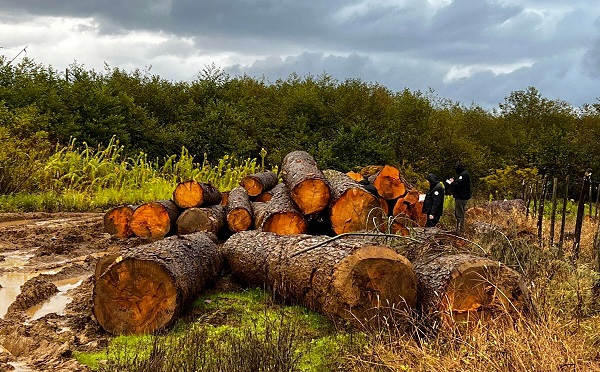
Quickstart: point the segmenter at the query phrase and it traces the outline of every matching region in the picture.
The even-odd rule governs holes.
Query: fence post
[[[591,175],[591,171],[587,170],[585,173],[583,179],[583,183],[580,195],[578,206],[577,216],[574,235],[575,234],[574,240],[573,251],[573,257],[575,261],[579,258],[580,248],[580,242],[581,234],[583,219],[585,212],[585,200],[588,188],[589,188]]]
[[[569,183],[569,176],[566,177],[565,186],[565,194],[563,200],[561,227],[559,241],[559,250],[562,256],[563,251],[564,233],[565,229],[566,215],[566,209],[568,201]]]
[[[556,199],[557,186],[558,178],[554,177],[556,178],[553,178],[552,199],[551,225],[550,228],[550,246],[551,248],[554,244],[555,224],[556,220],[557,198]]]
[[[540,244],[543,248],[543,217],[545,206],[545,202],[547,186],[547,175],[544,175],[542,187],[541,185],[541,191],[539,203],[538,220],[537,226],[538,228],[538,237],[540,241]]]

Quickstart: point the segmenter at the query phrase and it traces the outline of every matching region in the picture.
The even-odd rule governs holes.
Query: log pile
[[[422,212],[422,194],[405,181],[398,169],[386,164],[368,178],[354,171],[346,174],[332,170],[321,171],[312,157],[304,151],[294,151],[284,158],[281,183],[273,172],[264,172],[244,177],[238,186],[224,195],[212,185],[191,180],[179,183],[173,193],[173,199],[134,206],[121,206],[108,211],[104,218],[106,232],[120,238],[140,237],[154,242],[105,257],[97,264],[93,300],[95,317],[103,328],[112,334],[153,332],[171,324],[193,298],[217,279],[223,259],[234,277],[247,285],[265,288],[284,301],[304,305],[335,319],[342,319],[354,324],[364,324],[376,319],[382,307],[405,311],[404,315],[418,312],[429,324],[451,326],[458,322],[490,318],[499,310],[512,315],[533,309],[528,290],[519,274],[496,261],[471,255],[442,252],[408,255],[408,259],[378,237],[334,236],[354,232],[389,229],[396,234],[409,234],[425,248],[438,229],[421,229],[425,222]],[[219,249],[215,243],[218,237],[225,242]],[[171,234],[179,235],[162,239]]]

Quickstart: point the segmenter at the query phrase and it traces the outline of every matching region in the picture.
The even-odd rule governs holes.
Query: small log
[[[111,209],[104,214],[104,227],[106,232],[119,238],[128,238],[134,236],[134,234],[130,226],[134,211],[139,206],[129,205],[119,206]]]
[[[233,275],[248,285],[266,288],[287,301],[307,306],[333,318],[347,319],[354,324],[372,320],[380,308],[413,309],[416,303],[416,278],[410,262],[392,249],[364,238],[344,237],[328,243],[328,237],[303,235],[285,236],[255,231],[247,231],[232,235],[222,247],[222,251],[231,268]],[[292,253],[318,244],[322,245],[291,258]]]
[[[265,191],[253,198],[252,197],[252,201],[257,202],[267,202],[271,200],[273,196],[272,189],[271,190]]]
[[[194,180],[189,180],[187,181],[179,182],[173,192],[173,200],[181,209],[219,204],[221,202],[222,196],[219,190],[211,184],[198,182]]]
[[[387,200],[394,200],[405,194],[406,190],[406,185],[402,178],[398,169],[389,165],[385,165],[373,179],[371,183],[375,186],[379,195]]]
[[[225,207],[221,205],[213,205],[208,207],[196,208],[190,208],[183,211],[177,220],[177,235],[184,235],[199,232],[209,232],[218,235],[225,225],[226,217]]]
[[[488,319],[499,314],[510,314],[515,316],[519,313],[526,313],[534,311],[529,292],[521,275],[515,271],[497,261],[468,254],[456,254],[420,257],[413,262],[417,276],[420,302],[420,310],[429,324],[439,326],[452,326],[456,324]]]
[[[94,286],[92,298],[94,316],[103,329],[114,335],[152,333],[169,325],[184,311],[186,307],[201,291],[214,283],[220,272],[222,259],[215,243],[204,232],[180,237],[172,237],[130,249],[118,257],[100,276]]]
[[[227,223],[231,232],[237,232],[249,230],[253,224],[253,211],[249,196],[245,188],[243,187],[235,187],[230,193],[226,211],[227,211]]]
[[[221,192],[221,200],[219,204],[225,206],[227,205],[230,192],[231,191],[223,191],[225,192]]]
[[[292,201],[287,188],[282,182],[276,186],[272,191],[273,197],[268,203],[252,203],[255,219],[255,228],[260,231],[273,232],[281,235],[298,234],[302,234],[308,232],[308,225],[300,211],[296,207]]]
[[[312,156],[306,152],[302,151],[294,151],[284,156],[282,167],[282,174],[283,180],[290,192],[292,199],[304,215],[318,213],[324,210],[329,204],[331,193],[329,185],[323,174],[318,168],[316,163]]]
[[[174,202],[169,200],[153,202],[143,204],[134,211],[130,225],[130,227],[134,234],[142,238],[155,240],[160,239],[176,231],[176,222],[179,215],[179,210]]]
[[[242,178],[240,184],[247,192],[249,196],[253,197],[258,195],[265,191],[270,189],[274,187],[278,183],[278,179],[277,175],[273,172],[267,171],[269,172],[262,172],[249,175]]]
[[[332,190],[329,215],[333,231],[338,234],[364,230],[371,230],[378,226],[383,218],[383,214],[378,199],[357,182],[352,179],[343,173],[332,170],[327,170],[323,172]]]

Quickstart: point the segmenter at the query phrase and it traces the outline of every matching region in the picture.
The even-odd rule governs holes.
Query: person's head
[[[460,174],[460,173],[464,171],[465,169],[464,165],[459,161],[457,161],[454,168],[456,172]]]
[[[429,183],[431,187],[435,186],[439,181],[438,180],[434,173],[429,173],[426,177],[426,179]]]

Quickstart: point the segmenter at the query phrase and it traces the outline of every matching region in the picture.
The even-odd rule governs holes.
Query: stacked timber
[[[291,199],[290,194],[285,184],[281,183],[276,186],[272,191],[273,198],[265,203],[257,202],[253,204],[253,209],[255,213],[255,226],[257,230],[268,232],[273,232],[281,235],[298,234],[305,234],[308,230],[308,225],[302,213]]]

